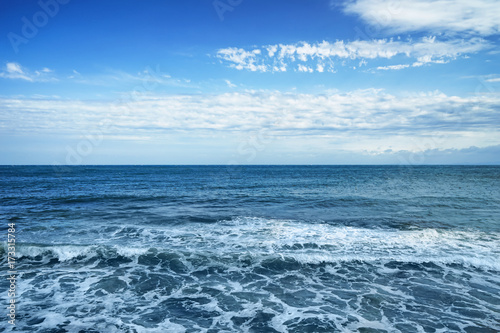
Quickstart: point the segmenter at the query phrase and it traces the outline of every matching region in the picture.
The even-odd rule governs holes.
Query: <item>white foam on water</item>
[[[26,257],[33,258],[39,256],[47,256],[47,255],[58,258],[60,262],[61,261],[67,261],[79,257],[92,257],[97,255],[96,246],[67,245],[52,245],[48,246],[44,245],[33,245],[19,244],[16,248],[18,258]]]
[[[210,254],[229,259],[233,256],[263,257],[267,255],[294,258],[302,263],[341,262],[356,260],[365,261],[390,260],[421,263],[430,262],[441,264],[462,264],[487,269],[500,270],[500,235],[496,233],[486,233],[475,230],[468,231],[427,229],[415,229],[409,230],[360,228],[299,221],[270,219],[251,217],[240,217],[212,224],[198,223],[188,223],[183,225],[146,227],[127,225],[117,228],[110,234],[99,234],[104,228],[97,226],[94,244],[113,247],[120,255],[132,258],[144,254],[152,247],[168,250]],[[62,262],[81,256],[91,257],[97,255],[94,247],[74,245],[55,245],[46,247],[25,247],[20,249],[19,255],[33,257],[49,251]]]
[[[43,315],[44,320],[40,325],[41,328],[51,328],[55,327],[59,324],[63,323],[66,319],[62,314],[58,313],[47,312],[45,311]]]
[[[246,255],[252,258],[270,256],[291,257],[304,264],[315,264],[323,262],[343,262],[357,260],[370,262],[383,260],[406,261],[419,263],[430,262],[441,264],[457,264],[495,270],[500,270],[500,235],[493,233],[487,234],[476,230],[466,231],[426,229],[401,230],[393,229],[369,229],[298,221],[243,217],[222,221],[214,224],[192,223],[183,225],[149,228],[133,226],[124,226],[113,233],[121,236],[100,237],[99,244],[111,245],[121,256],[136,257],[146,253],[150,247],[177,251],[182,250],[194,253],[203,253],[230,259],[235,255]],[[21,249],[20,255],[35,256],[50,251],[63,262],[79,256],[95,256],[95,247],[66,246]],[[124,234],[134,235],[129,239],[124,238]]]
[[[167,240],[155,245],[166,248],[183,249],[188,251],[219,254],[222,259],[229,254],[246,253],[252,257],[268,255],[290,256],[303,263],[340,262],[357,260],[364,261],[390,260],[422,263],[427,262],[468,265],[488,269],[500,270],[500,263],[497,259],[500,255],[500,235],[483,233],[479,231],[465,231],[426,229],[407,230],[385,229],[372,229],[329,225],[324,223],[307,223],[299,221],[280,220],[257,218],[235,218],[237,219],[211,224],[193,223],[164,229],[141,229],[143,238],[140,239],[140,244],[154,244],[154,239],[160,235]]]
[[[127,247],[117,246],[112,247],[116,250],[119,255],[126,257],[137,257],[144,254],[148,252],[149,248],[144,247],[140,248],[136,247],[135,248],[131,247]]]
[[[80,258],[89,259],[100,255],[103,251],[105,256],[107,251],[109,255],[118,255],[130,258],[135,258],[148,252],[150,249],[146,247],[130,247],[114,245],[110,247],[99,245],[48,245],[50,246],[39,244],[23,244],[19,243],[16,248],[16,256],[19,258],[27,257],[28,258],[34,258],[40,256],[43,258],[57,258],[60,262],[64,262]],[[2,244],[6,250],[7,244]]]
[[[67,261],[72,259],[83,256],[90,257],[97,255],[95,251],[97,247],[91,246],[93,247],[61,246],[54,246],[49,249],[54,255],[56,257],[61,261]]]

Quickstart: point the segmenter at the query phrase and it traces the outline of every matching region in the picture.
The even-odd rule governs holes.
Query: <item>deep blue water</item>
[[[17,331],[30,332],[500,332],[500,167],[486,166],[130,166],[63,167],[5,166],[0,168],[0,205],[2,252],[1,271],[7,273],[6,256],[7,223],[16,223],[18,286]],[[8,284],[2,278],[0,299],[6,305]],[[10,330],[3,306],[0,331]]]

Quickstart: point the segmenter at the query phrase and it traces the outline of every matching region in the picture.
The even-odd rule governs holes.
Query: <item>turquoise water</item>
[[[116,166],[51,168],[47,167],[0,167],[2,251],[2,273],[7,273],[6,255],[7,223],[16,223],[17,281],[17,331],[30,332],[499,332],[500,325],[500,167],[430,166],[408,167],[382,166]],[[8,281],[2,279],[0,298],[7,305]],[[11,330],[6,318],[0,325],[0,331]]]

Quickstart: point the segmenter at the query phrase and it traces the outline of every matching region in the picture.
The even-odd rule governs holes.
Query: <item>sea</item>
[[[0,229],[1,233],[0,332],[43,332],[319,332],[500,332],[500,166],[250,166],[0,166]],[[9,266],[8,241],[9,233],[15,236],[14,266]],[[15,272],[14,295],[8,294],[12,281],[6,279],[13,268]],[[15,323],[11,323],[9,304],[15,299]]]

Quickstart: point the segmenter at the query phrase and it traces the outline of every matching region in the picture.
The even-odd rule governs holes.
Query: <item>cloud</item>
[[[492,164],[496,165],[500,164],[500,145],[492,145],[483,147],[470,146],[462,149],[451,148],[445,149],[434,148],[417,151],[400,150],[398,151],[387,150],[382,152],[376,151],[364,151],[365,160],[363,157],[358,158],[365,163],[384,163],[413,165],[434,164],[442,165],[447,164]]]
[[[228,87],[233,88],[237,87],[236,85],[231,82],[232,81],[225,79],[227,80],[224,80]]]
[[[398,70],[410,67],[410,65],[406,64],[402,64],[398,65],[382,66],[377,67],[377,70]]]
[[[18,79],[27,81],[32,82],[39,82],[56,81],[57,79],[51,76],[52,70],[46,67],[40,70],[32,72],[27,69],[22,67],[19,63],[13,62],[7,62],[3,70],[0,71],[0,78],[11,79]]]
[[[369,89],[346,93],[306,94],[283,93],[271,91],[252,91],[214,95],[188,95],[146,96],[112,102],[15,98],[0,99],[0,108],[5,111],[0,124],[0,130],[6,134],[35,133],[57,135],[70,135],[100,131],[106,136],[120,137],[129,136],[145,136],[158,140],[174,133],[183,133],[192,137],[219,137],[264,131],[266,136],[294,140],[310,139],[350,151],[383,151],[388,149],[414,151],[430,149],[460,149],[472,146],[485,147],[500,143],[499,123],[497,111],[500,107],[500,94],[490,94],[465,97],[449,96],[439,92],[422,93],[398,97],[380,90]],[[103,123],[111,125],[102,127]]]
[[[497,0],[397,0],[356,0],[345,2],[343,8],[345,13],[358,15],[363,20],[372,26],[388,30],[394,33],[400,33],[422,31],[435,33],[439,32],[452,33],[468,33],[474,35],[488,36],[500,33],[500,7]]]
[[[301,72],[308,72],[312,73],[314,71],[313,68],[300,64],[298,66],[298,71]]]
[[[426,64],[434,63],[441,64],[448,63],[449,61],[450,60],[438,59],[433,59],[430,57],[420,57],[417,61],[411,64],[403,64],[393,65],[383,66],[379,66],[375,69],[380,70],[399,70],[411,67],[420,67],[425,65]]]
[[[261,53],[261,49],[255,49],[251,51],[247,51],[243,49],[239,48],[225,48],[227,49],[222,49],[217,52],[218,57],[227,61],[231,63],[231,67],[241,70],[242,69],[247,69],[251,71],[260,71],[264,72],[267,71],[267,67],[263,65],[256,65],[256,59]],[[273,54],[270,51],[269,54]]]
[[[75,83],[94,86],[106,86],[115,87],[120,84],[136,84],[138,89],[145,90],[143,89],[150,90],[155,87],[161,85],[165,86],[186,87],[194,87],[194,86],[189,79],[179,78],[175,78],[161,71],[159,65],[154,68],[148,66],[143,70],[136,73],[131,73],[114,69],[106,69],[103,73],[95,74],[83,74],[75,70],[73,70],[71,75],[67,76],[68,79]]]
[[[481,38],[472,38],[466,41],[459,39],[438,40],[435,36],[406,41],[389,39],[344,41],[312,43],[302,42],[294,44],[284,44],[268,45],[248,51],[241,48],[228,47],[217,51],[217,57],[224,63],[230,67],[240,70],[267,72],[283,72],[292,67],[301,72],[313,72],[315,67],[317,72],[334,71],[335,60],[340,62],[359,60],[366,65],[366,60],[373,59],[389,59],[399,56],[405,56],[414,60],[416,64],[412,67],[433,63],[445,63],[460,56],[481,51],[492,47],[487,41]]]
[[[7,72],[12,73],[14,73],[23,74],[23,70],[22,70],[20,65],[16,63],[8,63],[7,62],[6,67]]]

